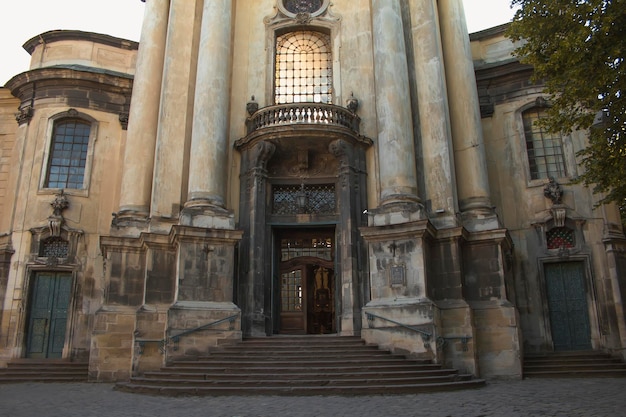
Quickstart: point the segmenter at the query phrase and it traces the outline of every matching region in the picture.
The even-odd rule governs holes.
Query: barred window
[[[546,233],[547,247],[548,249],[575,248],[575,236],[574,231],[566,227],[558,227],[552,229]]]
[[[49,160],[44,187],[48,188],[73,189],[80,189],[84,188],[84,178],[88,149],[91,125],[88,123],[79,119],[63,119],[55,122],[53,130]]]
[[[560,134],[547,132],[543,127],[536,125],[538,121],[546,117],[546,113],[544,109],[537,107],[524,111],[522,115],[524,127],[529,167],[531,179],[545,179],[550,177],[559,178],[566,177],[566,173],[562,142],[562,138]]]
[[[51,237],[41,242],[39,256],[43,257],[66,258],[68,257],[69,247],[69,242],[60,237]]]
[[[304,102],[327,103],[332,103],[332,62],[330,42],[330,36],[324,33],[312,31],[297,31],[284,34],[277,37],[276,44],[275,67],[275,104],[296,103]]]

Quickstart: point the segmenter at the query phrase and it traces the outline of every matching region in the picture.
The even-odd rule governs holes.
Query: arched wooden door
[[[335,323],[335,294],[334,249],[332,229],[321,235],[310,232],[292,234],[280,237],[281,247],[281,252],[279,271],[279,307],[280,312],[279,331],[284,334],[327,334],[336,332]]]

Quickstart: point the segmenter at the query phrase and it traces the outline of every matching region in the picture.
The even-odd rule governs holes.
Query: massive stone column
[[[188,200],[185,206],[211,206],[224,207],[226,183],[226,162],[228,154],[228,125],[230,82],[231,32],[232,1],[228,0],[205,0],[202,18],[194,108],[194,113],[190,159],[190,172]]]
[[[441,43],[436,0],[414,0],[411,4],[411,29],[413,45],[415,72],[422,147],[426,205],[430,212],[431,221],[438,227],[454,226],[456,222],[457,203],[456,198],[456,183],[452,150],[451,132],[443,53]]]
[[[146,218],[149,213],[150,198],[152,189],[152,179],[154,164],[154,152],[156,144],[161,87],[170,0],[149,0],[146,5],[137,60],[136,72],[134,80],[132,101],[130,112],[123,168],[119,210],[119,214],[124,217]]]
[[[171,3],[163,72],[163,79],[161,95],[161,106],[159,116],[151,206],[152,228],[158,227],[156,219],[177,221],[186,186],[182,180],[188,160],[187,156],[191,134],[193,87],[195,78],[194,37],[196,26],[196,0],[172,0]]]
[[[439,0],[439,12],[447,82],[448,88],[452,131],[457,179],[458,198],[461,212],[472,218],[490,216],[493,212],[491,204],[479,103],[471,51],[463,7],[461,0]],[[493,224],[485,225],[480,228],[492,228],[498,225],[492,215]],[[471,229],[479,227],[475,224],[465,224]]]
[[[413,135],[411,105],[405,42],[400,4],[399,0],[371,0],[372,14],[375,80],[376,84],[376,104],[378,128],[378,142],[380,193],[381,205],[394,203],[418,202],[416,171]]]

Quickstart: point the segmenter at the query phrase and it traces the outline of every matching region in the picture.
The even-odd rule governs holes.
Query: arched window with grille
[[[91,132],[91,124],[87,121],[77,118],[64,118],[55,121],[53,127],[48,160],[44,183],[44,188],[65,189],[81,189],[85,188],[85,171],[87,162],[89,143]]]
[[[275,59],[275,77],[274,94],[275,104],[298,103],[303,102],[326,103],[332,103],[332,59],[330,37],[327,33],[315,31],[292,31],[280,35],[276,38]]]

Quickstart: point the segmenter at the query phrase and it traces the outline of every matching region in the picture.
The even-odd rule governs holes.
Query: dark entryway
[[[28,319],[26,358],[61,358],[63,352],[71,293],[72,277],[70,273],[59,273],[39,272],[34,276],[32,286]]]
[[[546,263],[544,267],[553,343],[555,351],[580,350],[591,350],[589,315],[585,283],[584,264],[580,262]]]
[[[317,229],[280,231],[277,236],[279,259],[278,272],[278,281],[275,285],[277,305],[279,312],[279,322],[277,327],[280,333],[287,334],[324,334],[335,333],[335,316],[334,229],[330,228]]]

